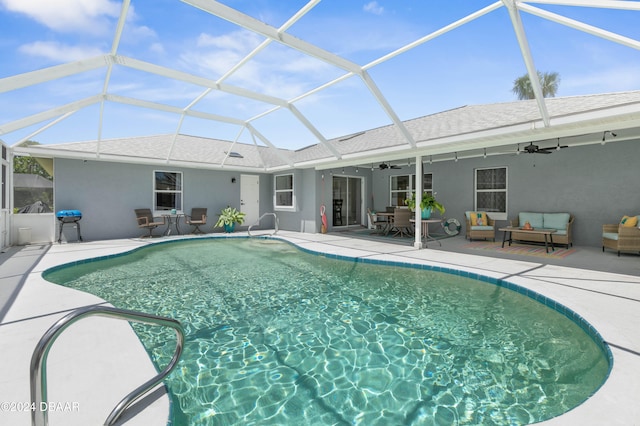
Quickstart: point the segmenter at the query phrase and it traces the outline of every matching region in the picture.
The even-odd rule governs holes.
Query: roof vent
[[[240,153],[233,151],[229,152],[225,151],[225,154],[228,154],[228,157],[237,158],[244,158]]]

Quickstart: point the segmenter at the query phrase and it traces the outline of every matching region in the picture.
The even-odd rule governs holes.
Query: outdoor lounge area
[[[640,179],[637,157],[640,145],[640,1],[554,1],[342,2],[335,0],[250,1],[184,0],[158,5],[140,0],[92,0],[92,7],[71,0],[53,8],[38,2],[3,2],[0,23],[5,30],[0,71],[0,354],[0,425],[101,425],[123,398],[161,370],[175,346],[177,367],[111,424],[157,426],[288,424],[456,424],[633,425],[640,419],[640,225],[640,200],[633,188]],[[48,352],[36,344],[56,321],[80,309],[113,307],[133,310],[122,317],[90,316],[66,328]],[[152,318],[163,325],[181,323],[186,338],[132,322]],[[49,357],[45,381],[37,381],[34,353]],[[588,382],[603,384],[582,399],[567,394]],[[564,328],[585,339],[587,349],[553,333]],[[543,313],[532,321],[520,315],[530,303]],[[44,402],[32,406],[33,389],[44,388]],[[563,414],[544,417],[548,403]],[[511,365],[512,353],[527,358]],[[547,360],[562,359],[567,371]],[[541,340],[509,340],[532,335]],[[518,314],[508,318],[505,305]]]

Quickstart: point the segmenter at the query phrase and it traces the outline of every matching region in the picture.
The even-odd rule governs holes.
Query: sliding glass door
[[[359,225],[363,223],[362,196],[362,189],[363,181],[361,177],[339,176],[333,176],[332,190],[333,196],[333,226],[340,226]]]

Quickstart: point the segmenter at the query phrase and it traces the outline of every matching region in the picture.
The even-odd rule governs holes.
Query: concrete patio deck
[[[563,259],[478,254],[464,249],[465,241],[461,236],[443,240],[442,247],[431,244],[429,249],[415,250],[409,241],[384,242],[353,238],[341,233],[313,234],[280,231],[277,237],[307,250],[333,255],[439,266],[471,272],[502,279],[540,293],[575,311],[595,327],[609,345],[615,359],[610,377],[594,396],[570,412],[540,424],[551,425],[640,425],[640,405],[636,403],[640,390],[640,334],[636,331],[640,320],[640,257],[636,255],[617,256],[613,253],[603,253],[597,248],[580,248],[573,254]],[[16,411],[29,401],[29,364],[36,342],[55,321],[73,309],[105,302],[97,297],[47,282],[40,276],[44,270],[57,265],[79,260],[123,252],[148,244],[181,236],[150,240],[137,239],[13,247],[0,255],[0,340],[2,346],[0,368],[0,425],[30,425],[30,411]],[[155,369],[138,339],[127,322],[97,317],[81,321],[69,328],[53,345],[48,364],[49,400],[61,403],[49,415],[51,425],[100,425],[120,399],[156,373]],[[129,425],[166,425],[169,412],[169,400],[162,387],[139,405],[139,410],[121,423]]]

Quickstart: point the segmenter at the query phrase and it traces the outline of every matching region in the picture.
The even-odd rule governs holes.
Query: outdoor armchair
[[[148,237],[153,237],[152,232],[157,226],[166,225],[165,218],[154,217],[150,209],[135,209],[136,218],[138,227],[141,228],[148,229],[149,233]]]
[[[466,232],[466,236],[471,242],[474,239],[490,239],[495,241],[495,220],[489,217],[486,212],[478,211],[465,211]]]
[[[636,226],[625,226],[621,223],[619,224],[607,224],[603,225],[602,234],[602,249],[604,253],[606,247],[607,248],[616,251],[619,257],[621,251],[640,252],[640,228]]]
[[[409,236],[412,234],[412,229],[413,225],[410,221],[412,214],[412,212],[407,209],[395,208],[393,219],[393,228],[396,232],[395,231],[394,237],[398,235],[402,237],[406,234]]]
[[[185,215],[185,223],[194,227],[192,234],[204,233],[199,227],[207,223],[207,208],[192,208],[191,215]]]
[[[377,218],[376,214],[372,212],[370,208],[367,208],[367,213],[369,220],[370,225],[374,228],[374,232],[384,232],[385,229],[388,224],[389,223],[385,220],[381,220]]]

